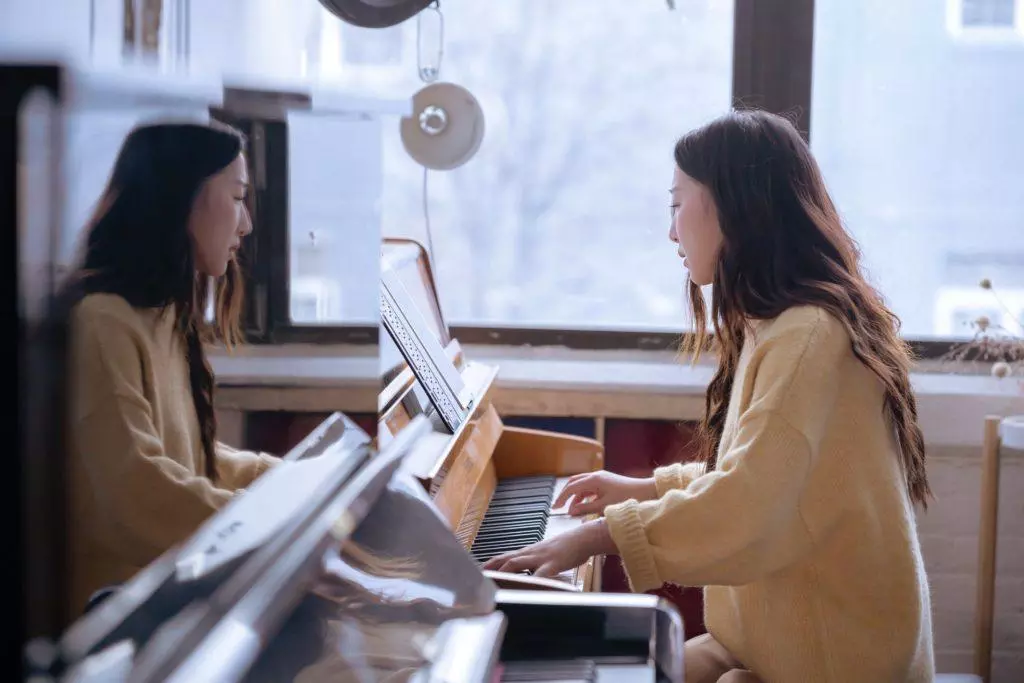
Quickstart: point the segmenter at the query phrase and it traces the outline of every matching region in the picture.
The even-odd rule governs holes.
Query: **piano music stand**
[[[447,349],[452,340],[451,334],[441,308],[441,303],[436,296],[430,296],[427,291],[416,291],[425,283],[429,283],[429,292],[437,292],[434,275],[422,244],[412,239],[387,237],[383,240],[382,251],[382,268],[393,271],[415,300],[418,293],[424,295],[416,303],[441,345]]]
[[[437,337],[431,333],[424,317],[393,269],[384,264],[381,275],[381,318],[389,335],[395,343],[447,429],[454,434],[466,419],[474,404],[474,399],[455,366],[446,354]]]

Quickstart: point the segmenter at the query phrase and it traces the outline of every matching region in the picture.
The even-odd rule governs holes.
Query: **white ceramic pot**
[[[1004,418],[1001,424],[1001,439],[1003,447],[1019,450],[1024,450],[1024,415],[1013,415]]]

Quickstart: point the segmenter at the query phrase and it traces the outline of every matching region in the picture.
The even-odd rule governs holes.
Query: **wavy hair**
[[[690,282],[689,299],[696,332],[684,340],[683,350],[696,360],[709,341],[707,331],[710,317],[719,365],[706,393],[705,416],[697,430],[700,457],[708,470],[714,469],[737,365],[750,320],[774,318],[793,306],[808,305],[822,308],[842,323],[850,337],[854,355],[876,375],[884,389],[884,412],[897,437],[907,490],[913,502],[926,506],[931,493],[926,474],[924,443],[909,375],[913,359],[909,347],[899,335],[900,321],[862,274],[858,246],[843,225],[808,145],[788,119],[760,110],[735,110],[683,136],[675,145],[674,160],[681,171],[705,187],[713,199],[724,240],[714,273],[710,312],[698,286]]]

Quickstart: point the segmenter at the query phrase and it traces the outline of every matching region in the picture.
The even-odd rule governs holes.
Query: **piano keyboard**
[[[531,476],[510,478],[499,480],[482,521],[470,552],[478,562],[483,563],[496,556],[528,546],[544,539],[556,489],[556,478],[552,476]]]
[[[567,508],[556,511],[550,507],[570,478],[546,475],[500,479],[489,504],[484,496],[477,496],[470,504],[462,523],[456,531],[456,535],[464,546],[470,545],[470,554],[481,564],[498,555],[523,548],[533,543],[560,535],[584,523],[585,519],[568,516]],[[550,578],[576,585],[580,579],[577,567]],[[480,520],[480,527],[475,536],[476,520]],[[469,543],[469,538],[474,538],[473,544]]]

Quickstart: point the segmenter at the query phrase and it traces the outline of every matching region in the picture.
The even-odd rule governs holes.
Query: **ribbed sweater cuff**
[[[682,474],[683,464],[676,463],[654,469],[654,476],[658,498],[665,496],[668,491],[685,488]]]
[[[639,503],[633,499],[622,503],[606,507],[604,513],[609,532],[620,554],[631,588],[635,592],[643,592],[661,587],[663,581],[659,578],[652,551],[647,539],[638,511]]]
[[[281,462],[281,459],[275,456],[261,452],[258,454],[259,460],[257,468],[257,476],[262,474],[272,467]]]

